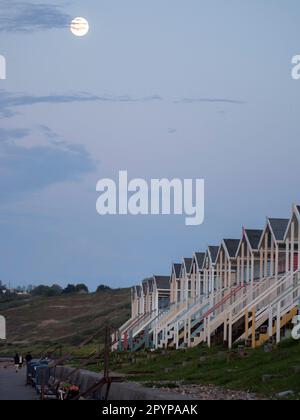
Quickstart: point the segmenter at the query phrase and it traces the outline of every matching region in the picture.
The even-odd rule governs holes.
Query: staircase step
[[[268,332],[268,326],[261,326],[259,332],[260,330],[260,334],[267,334]]]
[[[245,341],[245,347],[249,348],[252,347],[252,340],[249,339]]]

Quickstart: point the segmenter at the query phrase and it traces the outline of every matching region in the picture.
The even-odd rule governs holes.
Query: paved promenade
[[[23,368],[20,372],[16,373],[13,367],[3,368],[4,364],[0,362],[0,400],[32,400],[36,399],[36,394],[33,388],[25,385],[26,381],[26,368]]]

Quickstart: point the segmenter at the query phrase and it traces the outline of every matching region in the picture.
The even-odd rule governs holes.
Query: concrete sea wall
[[[157,389],[153,389],[142,386],[141,384],[126,381],[121,383],[112,383],[110,390],[108,400],[132,400],[130,401],[139,400],[183,400],[192,399],[177,393],[172,393]],[[102,376],[99,374],[85,370],[80,370],[70,377],[67,381],[78,386],[81,392],[84,392],[101,380]],[[56,380],[65,381],[66,379],[74,369],[66,366],[58,366],[51,370],[51,376],[55,378]],[[102,390],[97,392],[93,397],[103,401],[106,390],[106,386],[104,386]]]

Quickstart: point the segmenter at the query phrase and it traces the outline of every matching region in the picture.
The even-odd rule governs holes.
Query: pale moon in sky
[[[71,23],[70,28],[71,32],[76,36],[81,37],[87,35],[87,34],[89,31],[89,24],[87,20],[85,18],[81,17],[76,17],[78,18],[73,19]]]

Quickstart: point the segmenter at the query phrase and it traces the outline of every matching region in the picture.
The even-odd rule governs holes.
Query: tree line
[[[0,294],[8,296],[11,295],[16,295],[25,294],[33,296],[45,296],[49,297],[58,296],[66,294],[86,294],[90,293],[88,286],[83,283],[75,284],[69,284],[64,288],[58,285],[59,284],[54,284],[51,286],[41,284],[36,286],[32,285],[25,287],[18,287],[14,289],[10,289],[0,280]],[[111,290],[111,287],[102,284],[97,287],[96,293]]]

